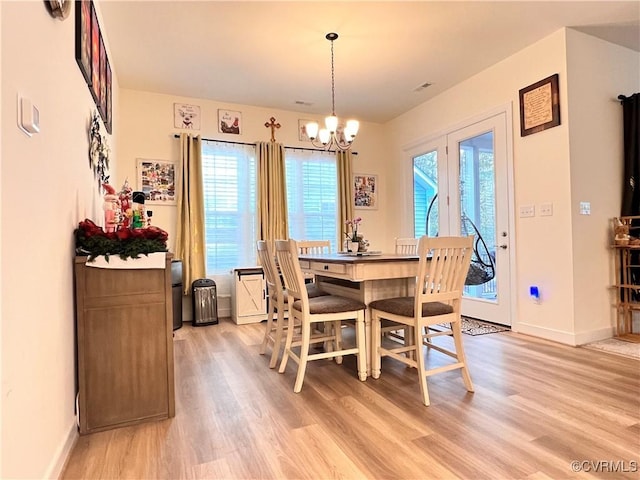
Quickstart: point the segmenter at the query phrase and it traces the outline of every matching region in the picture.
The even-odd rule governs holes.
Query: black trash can
[[[172,291],[173,321],[173,329],[174,331],[182,327],[183,318],[182,313],[183,285],[182,260],[172,260],[171,265]]]
[[[217,298],[216,285],[214,281],[209,279],[197,279],[192,284],[193,320],[192,322],[193,326],[202,326],[214,324],[218,324],[217,303]]]

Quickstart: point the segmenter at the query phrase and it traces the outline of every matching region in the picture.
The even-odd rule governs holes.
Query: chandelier
[[[306,125],[306,132],[313,145],[318,148],[322,148],[329,150],[334,146],[340,150],[349,150],[358,132],[359,124],[358,120],[348,120],[341,131],[339,131],[339,120],[335,113],[335,90],[334,67],[334,50],[333,43],[338,37],[338,33],[328,33],[325,38],[331,42],[331,84],[332,106],[332,115],[325,117],[325,128],[319,129],[318,122],[311,122]]]

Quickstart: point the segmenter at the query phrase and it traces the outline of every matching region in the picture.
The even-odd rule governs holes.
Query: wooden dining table
[[[299,254],[300,267],[305,272],[314,274],[317,285],[323,290],[329,293],[359,300],[367,305],[371,302],[378,299],[409,295],[413,295],[413,284],[417,273],[419,262],[419,257],[415,255],[391,254],[342,254],[335,253],[331,254]],[[365,313],[367,362],[367,374],[370,374],[371,362],[371,315],[369,309]]]

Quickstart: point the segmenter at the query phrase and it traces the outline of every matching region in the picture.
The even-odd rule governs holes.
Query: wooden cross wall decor
[[[271,128],[271,142],[275,142],[275,129],[277,129],[281,128],[281,126],[278,122],[277,124],[276,121],[275,117],[270,117],[270,122],[266,122],[265,125],[266,128]]]

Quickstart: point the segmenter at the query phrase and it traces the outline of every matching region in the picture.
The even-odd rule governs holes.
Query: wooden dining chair
[[[394,239],[395,243],[395,254],[412,255],[417,255],[417,249],[419,241],[419,238],[409,237],[397,237]],[[403,325],[399,325],[393,322],[383,321],[381,329],[382,332],[386,337],[404,344],[406,330]],[[413,279],[407,279],[407,284],[405,287],[405,295],[409,295],[411,285],[416,281]]]
[[[331,244],[329,240],[298,240],[297,243],[298,253],[302,255],[307,254],[318,254],[331,253]],[[315,275],[311,273],[304,272],[305,281],[308,283],[315,281]]]
[[[275,256],[269,242],[261,241],[257,241],[257,250],[259,262],[264,272],[268,298],[268,313],[264,336],[260,349],[260,354],[265,354],[268,344],[273,345],[269,366],[271,368],[275,368],[283,345],[288,303],[287,294],[284,288],[282,278],[275,260]],[[319,289],[315,284],[306,284],[307,295],[311,298],[328,294]]]
[[[381,371],[381,357],[388,356],[417,369],[423,402],[426,407],[430,404],[426,377],[439,373],[460,368],[465,386],[469,392],[474,391],[464,351],[461,327],[461,315],[460,311],[465,279],[468,272],[473,248],[473,236],[463,237],[430,237],[424,236],[420,238],[418,249],[419,264],[414,295],[373,301],[369,304],[372,320],[372,377],[379,378]],[[381,323],[382,319],[412,330],[412,342],[407,335],[405,344],[398,346],[390,346],[381,342]],[[433,350],[451,357],[454,361],[430,368],[425,367],[425,346],[427,351]],[[453,336],[453,348],[444,346],[433,339],[442,336]],[[428,330],[428,326],[450,324],[450,328],[441,328],[437,331]],[[434,360],[430,354],[428,361]]]
[[[331,244],[329,240],[299,240],[297,242],[298,254],[316,254],[331,253]]]
[[[340,364],[344,355],[354,354],[357,358],[357,369],[360,380],[365,381],[367,376],[365,328],[364,324],[366,305],[359,301],[334,295],[328,295],[310,298],[307,292],[303,275],[298,258],[299,248],[295,240],[276,240],[276,254],[280,270],[283,276],[288,299],[288,326],[283,356],[280,365],[279,372],[284,373],[290,357],[299,365],[293,391],[297,393],[301,391],[308,362],[320,359],[333,358]],[[342,331],[342,322],[355,322],[355,346],[343,346]],[[310,346],[314,344],[331,342],[331,348],[319,353],[310,353]],[[300,335],[294,340],[293,322],[300,322]],[[319,324],[324,326],[324,332],[313,328]]]
[[[399,254],[412,255],[416,255],[418,246],[419,238],[415,238],[411,237],[407,238],[401,238],[395,237],[395,253]]]

